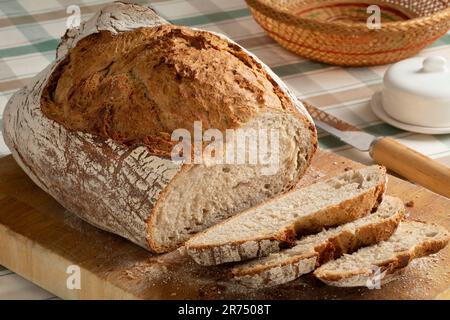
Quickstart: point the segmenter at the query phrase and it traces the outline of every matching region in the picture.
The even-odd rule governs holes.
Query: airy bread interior
[[[232,165],[228,164],[208,166],[204,165],[196,165],[179,175],[159,202],[149,222],[149,228],[152,239],[158,246],[169,247],[182,243],[194,234],[207,228],[241,211],[273,197],[292,188],[307,166],[313,145],[307,134],[308,130],[303,122],[291,114],[280,112],[267,112],[250,121],[244,128],[267,129],[276,128],[279,135],[279,155],[278,163],[274,163],[274,173],[264,172],[271,165],[257,164],[244,164]]]

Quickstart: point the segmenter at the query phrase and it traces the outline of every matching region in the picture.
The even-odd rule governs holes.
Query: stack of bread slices
[[[385,169],[379,165],[345,172],[341,175],[290,192],[259,206],[247,210],[191,238],[186,244],[186,251],[198,264],[206,266],[233,263],[230,274],[231,280],[249,288],[268,287],[290,282],[309,272],[328,285],[343,287],[370,286],[376,281],[384,283],[393,278],[396,273],[407,266],[412,259],[435,253],[445,247],[449,240],[450,236],[446,229],[437,225],[404,219],[405,208],[401,199],[384,195],[387,178]]]

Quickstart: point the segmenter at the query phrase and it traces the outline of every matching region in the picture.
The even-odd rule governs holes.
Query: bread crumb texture
[[[75,46],[53,74],[41,98],[42,111],[48,117],[70,129],[89,133],[129,145],[145,143],[154,154],[167,155],[174,146],[169,137],[175,129],[184,128],[192,132],[194,121],[201,121],[204,130],[211,128],[222,130],[240,127],[265,109],[281,110],[294,108],[293,103],[266,72],[263,67],[238,46],[208,32],[170,25],[151,28],[141,28],[116,35],[103,31],[84,38]]]

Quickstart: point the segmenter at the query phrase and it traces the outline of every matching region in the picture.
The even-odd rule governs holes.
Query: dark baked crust
[[[115,35],[105,31],[90,35],[78,42],[52,77],[42,96],[42,110],[46,116],[62,124],[69,129],[93,134],[127,144],[145,144],[153,154],[168,155],[173,146],[170,136],[175,129],[183,128],[192,132],[194,121],[200,120],[204,129],[215,128],[223,131],[241,126],[259,113],[269,109],[288,110],[309,121],[294,108],[293,104],[263,67],[238,46],[210,33],[172,25],[164,25],[154,28],[142,28]],[[315,130],[310,123],[311,130],[315,137]]]

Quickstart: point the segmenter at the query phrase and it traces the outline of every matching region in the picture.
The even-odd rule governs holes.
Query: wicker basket
[[[360,66],[384,64],[401,60],[413,55],[445,34],[450,28],[450,5],[449,0],[368,0],[364,1],[350,0],[246,0],[256,21],[267,31],[270,36],[286,48],[306,58],[331,64],[347,66]],[[368,29],[367,22],[370,15],[367,11],[369,5],[378,5],[381,10],[381,29]]]

